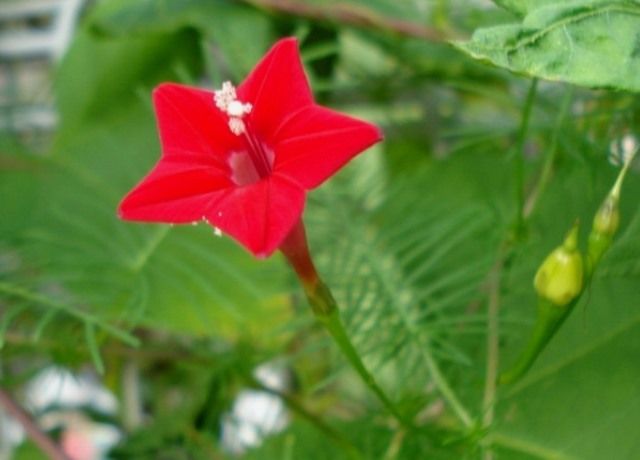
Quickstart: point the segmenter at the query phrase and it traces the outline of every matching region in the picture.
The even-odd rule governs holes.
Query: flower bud
[[[591,275],[596,266],[599,262],[612,243],[613,237],[617,231],[619,225],[620,217],[618,206],[618,197],[610,193],[601,205],[594,218],[592,228],[588,242],[587,259],[589,276]]]
[[[625,162],[614,185],[599,208],[594,218],[589,238],[587,256],[587,270],[589,279],[592,276],[595,268],[600,261],[604,254],[612,244],[613,238],[618,229],[620,221],[619,202],[622,183],[637,150],[627,152],[625,158]]]
[[[605,236],[612,237],[616,232],[618,228],[620,219],[620,215],[618,207],[618,196],[611,194],[609,194],[604,201],[597,212],[593,220],[592,233],[596,233]]]
[[[582,257],[577,248],[578,230],[577,222],[568,233],[562,245],[552,251],[542,264],[535,275],[534,286],[539,296],[549,301],[557,307],[563,307],[567,305],[579,295],[583,286],[583,264]]]

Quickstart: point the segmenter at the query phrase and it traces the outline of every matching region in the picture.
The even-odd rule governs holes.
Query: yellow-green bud
[[[619,226],[620,216],[618,205],[619,198],[617,194],[610,193],[605,199],[595,215],[588,241],[587,260],[587,270],[589,278],[592,275],[595,268],[611,245],[615,234]]]
[[[619,226],[620,218],[618,203],[619,200],[617,195],[609,194],[601,205],[594,218],[593,222],[592,233],[597,233],[601,235],[605,235],[611,237],[615,234]]]
[[[592,277],[596,267],[613,242],[613,238],[618,229],[620,221],[619,203],[621,187],[626,174],[637,151],[633,151],[627,155],[625,163],[618,176],[616,181],[595,215],[588,242],[587,259],[587,273],[588,278]]]
[[[535,275],[534,286],[539,296],[550,301],[554,306],[565,307],[581,293],[583,285],[583,264],[582,257],[577,248],[578,232],[577,222],[568,233],[562,245],[553,250],[544,261]]]

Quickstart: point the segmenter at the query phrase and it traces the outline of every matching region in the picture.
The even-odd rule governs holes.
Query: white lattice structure
[[[51,131],[55,127],[57,118],[52,105],[51,88],[51,72],[56,63],[63,55],[69,44],[80,12],[85,0],[0,0],[0,130],[8,130],[20,133],[35,131]]]

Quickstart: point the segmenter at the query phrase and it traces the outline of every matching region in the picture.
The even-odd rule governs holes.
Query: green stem
[[[317,320],[325,327],[353,368],[358,374],[367,387],[374,393],[389,412],[404,426],[408,428],[412,427],[411,422],[406,419],[377,383],[373,376],[368,371],[348,335],[341,320],[338,307],[330,290],[319,276],[309,252],[304,224],[301,219],[292,230],[280,247],[280,249],[297,275],[303,287],[313,313]]]
[[[482,407],[483,413],[482,424],[484,428],[490,429],[493,424],[495,413],[497,379],[499,363],[499,316],[501,297],[501,284],[502,272],[508,249],[508,244],[505,240],[500,246],[497,259],[488,276],[487,334],[486,343],[487,357]],[[495,456],[490,444],[485,446],[482,458],[485,460],[492,460]]]
[[[510,369],[502,373],[499,378],[499,384],[510,384],[515,382],[521,378],[529,369],[568,316],[578,299],[578,298],[568,305],[563,307],[558,306],[545,299],[540,299],[538,306],[538,314],[535,326],[530,338],[525,348],[516,362]]]
[[[0,282],[0,293],[2,293],[57,310],[61,311],[87,324],[94,326],[130,345],[135,347],[139,346],[139,339],[125,331],[113,326],[106,322],[101,321],[99,318],[91,314],[75,308],[69,305],[50,299],[49,298],[8,283]]]
[[[526,458],[545,460],[573,460],[574,458],[567,455],[560,451],[557,451],[542,445],[537,444],[529,440],[513,437],[512,435],[498,432],[495,432],[490,434],[487,440],[493,445],[501,447],[508,450],[521,453],[526,454]]]
[[[422,354],[432,379],[438,390],[444,399],[452,409],[456,416],[461,420],[465,427],[470,428],[474,425],[473,419],[464,406],[457,397],[455,393],[442,373],[430,350],[422,346]]]
[[[339,311],[333,302],[331,310],[328,314],[324,314],[315,309],[314,312],[317,320],[325,327],[353,368],[358,374],[365,385],[371,390],[390,413],[405,427],[410,427],[411,423],[407,420],[377,383],[374,378],[365,366],[359,354],[353,345],[344,327]],[[330,297],[324,299],[331,302],[334,298]],[[327,288],[325,292],[330,294]]]
[[[551,139],[550,146],[545,157],[538,180],[530,194],[525,204],[522,216],[526,219],[534,212],[540,197],[546,188],[550,180],[553,169],[553,165],[558,151],[558,141],[562,126],[573,98],[573,87],[569,86],[562,101],[555,124]]]
[[[521,122],[519,130],[516,148],[515,175],[516,179],[515,183],[516,191],[515,189],[517,209],[516,223],[515,227],[516,235],[520,235],[524,229],[524,222],[525,196],[524,192],[525,178],[525,154],[524,150],[525,142],[534,101],[537,90],[538,79],[534,78],[531,82],[526,98]]]

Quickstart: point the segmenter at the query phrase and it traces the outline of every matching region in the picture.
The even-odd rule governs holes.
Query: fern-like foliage
[[[383,373],[400,396],[422,392],[429,381],[429,364],[434,355],[441,363],[470,364],[470,360],[456,344],[457,336],[483,333],[484,315],[478,312],[474,301],[482,297],[482,282],[490,268],[500,228],[495,225],[487,206],[479,202],[467,204],[440,201],[438,190],[429,187],[436,172],[425,165],[401,178],[390,178],[386,170],[380,150],[366,154],[335,180],[314,194],[306,218],[314,249],[318,250],[320,267],[334,290],[359,349],[367,356],[371,367]],[[423,190],[417,197],[415,190]]]

